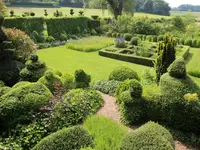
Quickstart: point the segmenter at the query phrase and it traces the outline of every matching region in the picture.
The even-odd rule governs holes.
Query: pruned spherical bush
[[[125,81],[125,80],[129,79],[133,79],[140,80],[138,75],[137,74],[133,69],[123,66],[115,68],[112,72],[111,72],[109,76],[109,80]]]
[[[32,150],[76,150],[74,149],[78,150],[85,147],[94,147],[93,138],[88,132],[86,129],[81,126],[76,126],[68,128],[63,128],[63,129],[58,131],[55,133],[51,134],[40,141]]]
[[[112,80],[101,80],[99,81],[94,84],[94,88],[99,91],[103,93],[108,94],[112,96],[114,96],[115,93],[118,87],[121,83],[120,81]]]
[[[58,87],[64,87],[64,80],[59,76],[54,74],[53,71],[49,70],[48,70],[44,73],[46,74],[37,81],[43,84],[53,93],[56,89]]]
[[[66,34],[62,33],[61,32],[59,39],[61,41],[67,41],[68,38]]]
[[[174,150],[175,148],[173,138],[169,131],[160,125],[153,122],[149,122],[132,132],[126,134],[123,138],[120,146],[120,150],[142,150],[140,149],[147,150]]]
[[[80,70],[76,70],[74,75],[75,79],[75,84],[76,88],[85,88],[89,87],[90,81],[91,83],[91,76],[87,74],[81,69]]]
[[[76,125],[76,124],[80,123],[90,115],[94,114],[102,105],[103,103],[103,99],[101,95],[101,94],[94,90],[89,89],[85,90],[81,89],[70,90],[65,96],[64,94],[64,98],[63,102],[59,103],[54,107],[53,116],[53,122],[54,122],[56,127],[59,128],[66,126]]]
[[[178,78],[182,78],[186,77],[186,67],[185,62],[183,58],[181,58],[176,60],[169,66],[168,71],[170,76],[173,77]]]
[[[120,103],[123,102],[125,102],[122,98],[123,91],[124,92],[128,90],[130,94],[131,97],[136,98],[141,98],[143,89],[142,88],[141,84],[136,80],[134,79],[130,80],[127,80],[120,84],[117,89],[116,92],[117,101]]]
[[[38,79],[42,77],[47,69],[46,64],[43,62],[38,60],[38,56],[36,55],[31,55],[30,60],[29,59],[26,63],[26,67],[25,68],[21,70],[20,75],[22,81],[27,81],[34,82],[38,81]]]
[[[124,33],[124,38],[126,41],[130,41],[132,37],[132,35],[128,33],[126,33],[125,35]]]
[[[184,45],[191,46],[192,46],[192,39],[186,39],[184,43]]]
[[[74,77],[70,74],[66,73],[61,76],[63,78],[64,86],[67,90],[75,88]]]
[[[31,84],[30,84],[11,89],[9,92],[4,95],[0,97],[0,115],[1,113],[0,120],[0,125],[2,128],[8,128],[13,125],[16,125],[16,123],[22,122],[29,119],[30,113],[28,112],[35,111],[39,111],[39,109],[43,106],[47,105],[49,101],[52,96],[51,92],[42,84],[40,83],[33,83]]]
[[[130,43],[132,44],[130,45],[134,45],[137,46],[139,42],[140,38],[138,37],[134,37],[132,38]]]

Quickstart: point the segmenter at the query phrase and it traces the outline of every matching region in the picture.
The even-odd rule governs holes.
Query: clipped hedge
[[[175,146],[172,135],[171,135],[169,131],[160,125],[153,122],[148,122],[146,124],[134,131],[126,134],[123,138],[120,146],[120,150],[175,150]]]
[[[13,17],[11,18],[5,18],[5,20],[3,26],[6,28],[15,28],[23,31],[30,35],[31,35],[33,31],[37,31],[38,33],[42,33],[44,31],[44,27],[45,19],[42,17]]]
[[[68,126],[75,125],[79,123],[84,122],[82,121],[88,117],[88,116],[93,114],[102,106],[104,101],[103,100],[102,96],[97,91],[89,89],[85,90],[81,89],[74,89],[76,90],[72,90],[65,95],[64,96],[64,100],[60,103],[59,103],[54,107],[53,116],[53,120],[54,124],[57,128],[61,128],[64,126]]]
[[[136,56],[132,56],[127,54],[123,54],[115,52],[111,52],[104,50],[100,50],[99,53],[100,56],[102,56],[115,59],[128,62],[134,63],[138,64],[152,67],[154,66],[154,61],[156,60],[149,58],[142,57]]]
[[[31,114],[28,112],[34,111],[39,111],[39,109],[43,106],[48,104],[49,100],[52,96],[51,92],[42,84],[40,83],[33,83],[31,84],[30,84],[11,89],[9,92],[4,95],[0,97],[0,115],[1,113],[0,120],[0,126],[3,130],[3,128],[8,128],[13,125],[20,122],[27,120],[30,115]]]
[[[120,81],[112,80],[101,80],[99,81],[94,84],[94,88],[99,91],[103,93],[108,94],[112,96],[114,96],[116,91],[118,87],[121,83]]]
[[[89,135],[88,131],[84,128],[81,126],[76,126],[69,128],[65,128],[54,133],[46,137],[39,142],[32,150],[78,150],[84,147],[94,147],[93,139],[91,135]]]
[[[140,80],[139,76],[138,76],[137,72],[136,72],[132,69],[125,66],[121,66],[116,68],[110,73],[109,78],[109,80],[124,81],[128,79],[133,79]]]
[[[85,30],[83,29],[88,29],[88,20],[90,20],[86,17],[73,17],[71,18],[63,17],[61,18],[54,18],[46,19],[47,29],[49,36],[51,36],[57,39],[59,39],[61,33],[70,34],[75,34],[79,33],[80,34],[79,32],[83,32]]]

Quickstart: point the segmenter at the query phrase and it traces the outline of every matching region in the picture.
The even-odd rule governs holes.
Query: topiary
[[[118,67],[113,70],[110,74],[109,76],[109,80],[125,81],[125,80],[129,79],[133,79],[140,80],[139,77],[135,71],[130,68],[123,66],[119,67]]]
[[[132,44],[130,45],[134,45],[137,46],[139,42],[140,38],[138,37],[134,37],[132,38],[130,43]]]
[[[78,124],[80,123],[90,115],[94,114],[102,105],[103,103],[103,99],[101,95],[97,92],[95,90],[87,89],[89,90],[78,89],[77,89],[69,91],[65,96],[64,94],[64,98],[63,102],[59,103],[54,107],[53,116],[53,121],[55,125],[57,128],[61,128],[65,126],[69,126]]]
[[[80,70],[76,70],[74,74],[75,80],[75,87],[78,88],[85,88],[89,87],[89,85],[91,81],[91,76],[87,74],[81,69]]]
[[[66,34],[65,33],[61,33],[59,39],[61,41],[67,41],[68,38]]]
[[[1,113],[0,119],[0,123],[1,129],[8,128],[12,126],[14,126],[18,123],[21,123],[28,120],[30,121],[31,112],[38,112],[41,107],[47,105],[49,101],[49,100],[52,96],[51,92],[42,84],[40,83],[34,83],[30,84],[11,89],[9,92],[4,95],[0,97],[0,115]]]
[[[38,81],[38,79],[42,77],[47,69],[46,64],[43,62],[38,60],[38,56],[33,54],[34,55],[31,55],[29,60],[26,63],[26,68],[25,68],[20,72],[20,76],[22,81],[27,81],[34,82]]]
[[[186,39],[184,43],[184,45],[191,46],[192,46],[192,39]]]
[[[61,76],[63,78],[64,86],[67,90],[75,88],[74,77],[70,74],[66,73]]]
[[[47,70],[44,75],[44,76],[39,79],[38,82],[39,82],[45,85],[52,93],[55,92],[56,88],[59,87],[64,87],[64,80],[59,76],[53,73],[53,71],[49,70]]]
[[[168,70],[169,74],[171,77],[180,78],[185,78],[186,76],[186,67],[185,62],[183,58],[181,58],[176,60],[169,66]]]
[[[23,81],[16,83],[12,88],[12,89],[20,87],[26,85],[31,84],[31,82]]]
[[[84,147],[94,147],[93,139],[91,135],[89,135],[88,131],[84,128],[81,126],[73,126],[75,127],[65,128],[64,129],[57,131],[57,132],[50,135],[41,140],[32,150],[65,150],[71,150],[76,149],[76,150],[80,149]]]
[[[124,39],[127,41],[131,41],[132,35],[128,33],[127,33],[125,34],[124,35]]]
[[[153,122],[148,122],[146,124],[134,131],[126,134],[123,138],[120,146],[120,150],[133,150],[147,149],[156,150],[160,149],[165,150],[173,150],[175,149],[175,145],[173,139],[173,138],[169,131],[163,127]]]

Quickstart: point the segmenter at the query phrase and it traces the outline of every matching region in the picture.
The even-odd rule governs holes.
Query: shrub
[[[19,59],[23,59],[21,60],[25,61],[29,58],[28,57],[30,54],[35,52],[36,50],[36,45],[34,43],[26,33],[22,31],[15,29],[4,29],[5,32],[8,37],[9,41],[12,41],[12,48],[15,49],[15,58]]]
[[[43,62],[38,60],[38,56],[36,55],[31,55],[30,58],[31,59],[26,62],[26,66],[22,71],[21,69],[20,76],[22,81],[27,81],[34,82],[38,81],[38,79],[42,77],[47,69],[46,64]]]
[[[125,80],[129,79],[133,79],[140,80],[139,77],[135,71],[130,68],[123,66],[119,67],[118,67],[113,70],[110,74],[109,76],[109,80],[125,81]]]
[[[114,95],[116,91],[116,90],[121,83],[120,81],[112,80],[101,80],[99,81],[94,84],[94,88],[99,91],[103,93],[108,94],[112,96],[114,96]]]
[[[90,30],[91,35],[97,35],[97,31],[96,33],[95,29],[91,29],[91,32]]]
[[[164,36],[163,35],[159,35],[157,38],[158,43],[159,41],[163,41],[164,40]]]
[[[126,46],[125,40],[122,38],[117,38],[115,41],[115,47],[120,48],[125,48]]]
[[[1,113],[0,119],[0,123],[1,129],[8,128],[12,126],[17,124],[17,123],[26,121],[30,119],[30,112],[34,111],[38,112],[41,107],[48,104],[49,100],[52,96],[51,92],[42,84],[38,83],[33,83],[31,84],[30,84],[11,89],[10,91],[1,97],[0,98],[0,115]]]
[[[47,42],[51,43],[55,41],[55,40],[52,36],[48,36],[46,39],[46,43]]]
[[[115,31],[113,34],[112,32],[112,37],[116,38],[117,36],[116,37],[117,33]]]
[[[65,126],[69,126],[78,124],[80,123],[90,115],[94,114],[102,105],[103,103],[103,99],[101,95],[97,92],[94,90],[89,90],[91,89],[86,90],[80,89],[74,89],[76,90],[72,90],[65,95],[64,98],[63,102],[59,103],[54,107],[53,116],[53,121],[55,125],[57,128],[61,128]]]
[[[152,36],[151,35],[147,35],[146,40],[150,42],[152,41]]]
[[[81,70],[76,70],[74,75],[75,79],[75,84],[76,88],[85,88],[89,87],[89,85],[91,81],[91,76],[87,74],[82,70],[80,69]]]
[[[192,40],[190,39],[186,39],[184,43],[184,45],[191,46],[192,46]]]
[[[4,82],[0,80],[0,87],[4,87],[5,85],[5,83]]]
[[[59,40],[62,41],[67,41],[68,38],[66,34],[62,33],[61,32]]]
[[[20,87],[26,85],[31,84],[31,82],[23,81],[16,83],[12,88],[12,89]]]
[[[169,74],[171,77],[180,78],[184,78],[186,75],[186,68],[185,63],[183,59],[184,58],[181,58],[176,60],[169,66],[168,70]]]
[[[120,150],[129,150],[133,149],[135,150],[144,149],[159,150],[157,149],[168,150],[174,150],[175,148],[173,138],[169,131],[163,127],[153,122],[149,122],[146,124],[134,131],[126,134],[123,138],[120,146]]]
[[[126,41],[130,41],[132,37],[132,35],[128,33],[126,33],[125,35],[124,33],[124,38]]]
[[[197,47],[197,41],[198,40],[194,39],[192,41],[192,47]]]
[[[180,39],[180,44],[184,45],[185,41],[185,39],[183,38]]]
[[[64,86],[67,90],[75,88],[74,77],[70,74],[66,73],[61,76],[63,78]]]
[[[139,42],[140,38],[138,37],[134,37],[132,38],[130,43],[133,45],[137,46]]]
[[[77,149],[77,150],[82,148],[83,147],[87,147],[91,146],[92,147],[94,146],[92,136],[89,135],[88,131],[84,128],[80,126],[76,126],[69,128],[65,128],[50,135],[40,141],[33,149],[34,150],[60,150],[69,149],[67,150]]]
[[[157,36],[152,36],[152,42],[157,42]]]
[[[94,116],[90,117],[85,121],[83,126],[88,129],[89,133],[94,137],[95,149],[98,150],[104,149],[105,150],[118,150],[120,145],[120,143],[124,134],[128,132],[126,128],[121,126],[121,125],[114,121],[108,118],[101,116]],[[105,132],[105,128],[106,126],[106,130]]]
[[[5,94],[9,92],[11,89],[10,87],[4,86],[5,87],[0,87],[0,97]]]
[[[45,35],[40,34],[39,35],[37,31],[33,31],[31,38],[32,36],[32,40],[33,38],[35,42],[40,43],[44,43],[46,39],[44,36]]]
[[[57,86],[62,87],[64,87],[64,80],[59,76],[54,74],[53,71],[49,70],[47,70],[44,75],[44,76],[39,79],[38,82],[39,82],[45,85],[52,93],[55,92]]]

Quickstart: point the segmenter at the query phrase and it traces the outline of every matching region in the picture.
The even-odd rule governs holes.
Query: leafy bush
[[[68,38],[66,34],[62,33],[61,32],[59,39],[61,41],[67,41]]]
[[[131,41],[132,35],[128,33],[127,33],[125,34],[124,35],[124,39],[127,41]]]
[[[76,88],[85,88],[89,87],[89,85],[91,81],[91,76],[87,74],[82,70],[80,69],[81,70],[76,70],[74,75],[75,79],[75,84]]]
[[[164,36],[163,35],[159,35],[157,38],[158,43],[159,41],[163,41],[164,40]]]
[[[39,35],[37,31],[33,31],[31,38],[32,36],[32,40],[33,38],[35,42],[40,43],[44,43],[46,39],[44,35],[40,34]]]
[[[59,76],[54,74],[53,71],[49,70],[47,70],[44,75],[44,76],[39,79],[38,82],[39,82],[45,85],[52,93],[55,92],[56,89],[55,89],[57,86],[62,87],[64,87],[64,80]]]
[[[149,122],[146,124],[134,131],[126,134],[123,138],[120,146],[120,150],[124,150],[126,149],[128,150],[133,149],[135,150],[144,149],[159,150],[157,149],[168,150],[174,150],[175,148],[173,138],[169,131],[163,127],[153,122]]]
[[[130,68],[123,66],[119,67],[118,67],[113,70],[110,74],[109,76],[109,80],[125,81],[125,80],[129,79],[133,79],[140,80],[139,77],[135,71]]]
[[[121,83],[120,81],[112,80],[101,80],[99,81],[94,84],[94,88],[99,91],[103,93],[108,94],[112,96],[114,96],[114,95],[116,91],[116,90]]]
[[[190,39],[186,39],[184,43],[184,45],[191,46],[192,46],[192,40]]]
[[[12,88],[12,89],[20,87],[26,85],[31,84],[31,82],[23,81],[16,83]]]
[[[131,44],[137,46],[139,42],[140,38],[138,37],[133,37],[130,42]]]
[[[94,114],[102,105],[103,103],[103,99],[101,95],[97,92],[94,90],[89,90],[91,89],[86,90],[80,89],[74,89],[76,90],[72,90],[69,92],[64,96],[64,100],[60,103],[59,103],[54,107],[53,116],[53,121],[56,127],[59,128],[66,126],[76,125],[76,124],[80,123],[90,115]]]
[[[169,74],[171,77],[180,78],[184,78],[186,75],[186,68],[185,63],[183,59],[184,58],[181,58],[176,60],[169,66],[168,70]]]
[[[117,38],[115,41],[115,47],[120,48],[125,48],[126,46],[126,44],[124,38]]]
[[[5,32],[8,37],[9,40],[12,41],[12,48],[15,49],[15,58],[19,59],[23,59],[21,60],[25,61],[29,58],[28,57],[30,54],[35,52],[36,50],[36,45],[34,43],[26,33],[22,31],[15,29],[4,29]]]
[[[74,77],[70,74],[66,73],[61,76],[63,78],[64,86],[67,90],[75,88]]]
[[[38,143],[33,149],[34,150],[60,150],[69,149],[67,150],[77,149],[77,150],[82,148],[83,147],[87,147],[91,146],[92,147],[94,146],[92,137],[85,128],[84,128],[80,126],[76,126],[69,128],[65,128],[50,135],[45,138]]]
[[[108,118],[101,116],[94,116],[90,117],[85,121],[83,126],[88,129],[89,133],[94,137],[95,149],[98,150],[103,150],[101,149],[108,150],[118,150],[120,146],[120,143],[124,134],[127,133],[127,129],[123,127],[121,127],[121,125],[114,121]],[[105,132],[105,128],[106,126],[106,130]]]
[[[0,111],[1,115],[0,118],[0,123],[1,129],[8,128],[11,126],[15,125],[20,122],[23,122],[30,119],[30,113],[28,112],[35,111],[39,111],[39,109],[43,106],[48,104],[49,100],[52,96],[51,92],[42,84],[38,83],[33,83],[27,85],[21,86],[17,88],[14,88],[4,95],[0,97]]]
[[[52,36],[48,36],[46,39],[46,43],[47,42],[51,43],[55,41],[55,40]]]
[[[21,80],[26,81],[34,82],[38,81],[38,79],[42,77],[47,69],[46,64],[43,62],[38,60],[38,56],[36,55],[31,55],[30,58],[31,59],[26,62],[26,67],[22,70],[21,70],[20,74]]]
[[[11,89],[10,87],[4,86],[5,87],[0,87],[0,96],[1,96],[9,92]]]

